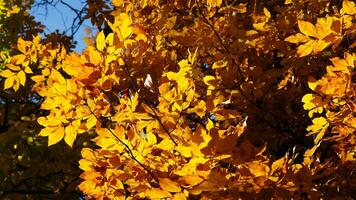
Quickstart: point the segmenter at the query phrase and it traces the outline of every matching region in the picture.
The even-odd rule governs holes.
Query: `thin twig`
[[[199,12],[201,15],[206,24],[212,29],[215,35],[218,39],[221,45],[227,54],[228,52],[229,56],[231,56],[233,62],[236,66],[238,71],[238,75],[240,75],[242,81],[241,82],[244,82],[245,80],[245,78],[239,66],[238,65],[237,61],[233,57],[226,45],[224,44],[223,40],[217,31],[214,27],[215,26],[211,23],[209,21],[205,15],[203,11],[200,6],[200,2],[197,0],[196,1]],[[240,85],[241,84],[238,80],[238,85]]]
[[[147,102],[146,99],[143,98],[139,91],[135,82],[131,76],[129,71],[127,67],[127,65],[123,57],[122,57],[124,61],[124,67],[125,71],[130,79],[134,88],[137,92],[139,99],[141,99],[143,103],[145,103],[150,108],[154,115],[156,119],[159,123],[160,125],[167,134],[171,140],[175,145],[175,146],[179,146],[178,145],[173,138],[170,131],[166,128],[160,119],[157,113],[150,103]]]
[[[105,127],[115,138],[118,141],[124,146],[126,151],[132,159],[136,162],[146,171],[147,171],[156,182],[159,183],[159,181],[157,177],[151,172],[151,170],[139,161],[137,159],[134,155],[132,151],[128,145],[124,142],[117,136],[115,134],[110,128],[106,127]],[[91,110],[90,106],[86,103],[86,104],[89,110],[94,117],[102,124],[102,122],[99,117],[95,115],[95,113]],[[86,101],[86,99],[84,100]]]

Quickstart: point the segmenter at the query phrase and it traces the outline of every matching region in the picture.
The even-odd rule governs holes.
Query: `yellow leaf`
[[[214,83],[216,79],[214,76],[208,75],[204,77],[203,80],[206,85],[211,86],[214,88],[215,88]]]
[[[286,74],[282,80],[278,83],[278,90],[285,88],[287,86],[288,82],[292,76],[292,71],[290,71],[290,72]]]
[[[92,64],[97,65],[98,65],[102,62],[103,58],[101,53],[94,48],[89,48],[89,60]]]
[[[207,121],[206,128],[209,132],[210,130],[211,129],[214,127],[214,124],[212,120],[208,119]]]
[[[175,147],[174,142],[173,144],[172,140],[168,139],[164,139],[157,145],[156,146],[156,147],[163,150],[167,150],[170,151],[174,149]]]
[[[314,45],[313,49],[313,53],[315,54],[320,52],[326,48],[332,43],[330,42],[326,42],[322,40],[318,40],[316,44]]]
[[[314,95],[312,94],[308,94],[304,95],[301,101],[304,103],[303,108],[306,110],[310,110],[316,107],[316,105],[312,102],[310,102],[314,99]]]
[[[25,73],[29,74],[33,73],[33,72],[30,67],[26,66],[24,72],[25,70]]]
[[[194,174],[196,172],[196,168],[198,164],[203,164],[210,160],[205,158],[199,157],[194,157],[196,158],[191,158],[191,159],[188,164],[185,164],[182,169],[179,170],[174,173],[180,176],[185,176]]]
[[[307,21],[299,20],[298,21],[298,26],[301,32],[306,35],[308,36],[317,37],[317,32],[315,26],[311,23]]]
[[[41,36],[38,34],[35,36],[33,36],[33,43],[34,45],[38,45],[39,44],[41,40]]]
[[[171,192],[180,192],[181,190],[181,189],[178,183],[171,180],[167,178],[161,178],[160,180],[159,178],[159,183],[161,188],[166,191]]]
[[[39,136],[42,136],[47,137],[48,136],[58,128],[56,127],[46,127],[42,129],[41,128],[41,132],[40,130]]]
[[[251,173],[252,174],[257,177],[260,176],[268,176],[268,174],[270,170],[270,168],[265,164],[258,161],[254,161],[250,163],[248,163],[248,169]]]
[[[44,81],[45,80],[46,80],[45,76],[39,75],[35,75],[37,76],[32,76],[31,79],[32,80],[37,83],[40,82]]]
[[[196,63],[196,61],[198,54],[198,48],[196,48],[193,54],[189,51],[189,48],[188,51],[188,63],[192,64]]]
[[[313,156],[313,155],[317,149],[320,145],[321,143],[319,142],[318,144],[314,145],[315,146],[310,149],[306,150],[304,154],[304,158],[303,163],[308,166],[310,166],[311,162],[311,156]]]
[[[26,53],[26,40],[25,42],[22,38],[18,38],[17,48],[20,52],[25,53]]]
[[[206,1],[207,5],[208,5],[212,7],[220,7],[221,3],[222,5],[222,0],[208,0]]]
[[[325,134],[326,133],[326,129],[322,129],[318,134],[317,132],[317,135],[314,140],[314,143],[317,144],[319,143]]]
[[[93,163],[90,161],[83,159],[82,158],[79,162],[79,168],[84,171],[86,171],[90,170]]]
[[[99,51],[103,51],[103,48],[104,50],[106,44],[105,43],[105,36],[103,31],[101,31],[98,35],[96,39],[96,46]]]
[[[131,26],[131,20],[129,15],[125,13],[121,13],[117,19],[118,19],[119,26],[119,30],[123,40],[127,39],[131,34],[132,34],[133,30]]]
[[[130,98],[130,103],[131,103],[130,107],[132,112],[133,112],[135,111],[137,106],[138,106],[139,102],[139,98],[138,98],[139,96],[136,92],[133,97],[132,95]]]
[[[187,158],[191,157],[192,156],[191,153],[191,147],[187,146],[184,146],[180,145],[176,147],[176,150],[182,155]]]
[[[77,132],[75,128],[71,125],[70,125],[66,127],[65,130],[65,135],[64,139],[67,144],[71,147],[72,147],[77,135]]]
[[[356,7],[355,2],[347,0],[344,0],[342,6],[341,14],[345,13],[351,15],[356,15]]]
[[[197,175],[193,174],[191,175],[185,176],[180,178],[180,180],[181,180],[185,183],[190,185],[191,186],[197,185],[198,184],[202,182],[203,180],[204,182],[204,179]]]
[[[154,145],[157,143],[157,139],[155,135],[151,132],[147,133],[147,139],[146,137],[147,143],[149,146]]]
[[[12,6],[12,8],[7,11],[6,16],[8,17],[12,15],[13,14],[19,13],[20,12],[20,8],[19,7],[15,5],[16,6]]]
[[[51,73],[49,77],[49,79],[52,79],[54,81],[64,85],[66,84],[65,78],[63,77],[61,73],[54,69],[53,70],[52,68]]]
[[[285,158],[283,157],[277,160],[272,163],[271,170],[270,174],[272,175],[277,170],[282,168],[285,162]]]
[[[314,47],[317,43],[315,40],[311,40],[306,43],[302,45],[300,45],[297,49],[297,53],[299,57],[303,57],[308,55],[311,54],[314,48]]]
[[[39,117],[37,121],[40,125],[45,126],[49,126],[53,127],[60,126],[62,124],[61,120],[56,118],[52,118],[48,119],[44,117]]]
[[[268,10],[267,8],[263,8],[263,11],[265,15],[267,18],[271,18],[271,14]]]
[[[214,69],[225,68],[227,65],[227,61],[223,62],[225,61],[217,61],[219,62],[214,62],[213,67],[212,65],[212,69]]]
[[[196,105],[195,106],[193,109],[189,109],[189,111],[195,112],[199,117],[203,118],[206,112],[206,105],[205,101],[198,101],[200,102]]]
[[[355,63],[356,59],[352,54],[346,53],[345,54],[345,59],[349,67],[350,65],[353,69],[355,67]]]
[[[14,84],[15,80],[15,76],[12,76],[6,79],[4,85],[4,89],[6,89],[11,88]]]
[[[338,58],[339,57],[334,57],[336,58],[331,58],[330,60],[333,64],[334,66],[333,71],[340,71],[344,73],[349,73],[349,69],[348,65],[349,66],[346,60]]]
[[[308,79],[308,85],[311,90],[315,90],[317,86],[318,85],[316,80],[314,79],[316,78],[310,77]]]
[[[113,0],[112,3],[114,6],[118,7],[123,6],[121,5],[125,2],[122,0]]]
[[[114,43],[114,34],[113,33],[109,33],[106,38],[105,40],[108,45],[108,46],[112,46]]]
[[[10,63],[5,66],[13,71],[19,71],[22,69],[18,66],[14,65]]]
[[[150,190],[146,190],[145,195],[147,197],[151,199],[160,199],[169,197],[173,196],[167,191],[166,191],[158,189],[152,189]]]
[[[173,16],[173,17],[168,18],[166,23],[165,26],[167,29],[171,29],[175,26],[176,22],[177,16]]]
[[[55,131],[48,135],[48,146],[50,146],[57,143],[63,139],[65,132],[63,127],[61,126],[59,126]]]
[[[317,117],[319,118],[315,118],[312,120],[313,124],[322,125],[322,126],[328,123],[326,119],[323,117]]]
[[[305,43],[309,41],[310,40],[312,40],[309,37],[303,34],[299,33],[298,33],[294,35],[292,35],[290,36],[285,39],[285,41],[292,43]]]
[[[178,193],[174,194],[174,195],[172,199],[173,200],[185,200],[188,198],[183,194],[185,193]]]
[[[24,71],[23,70],[19,71],[19,73],[17,75],[20,81],[20,84],[23,86],[25,86],[26,80],[26,75]]]
[[[13,88],[15,92],[16,91],[19,89],[20,85],[19,78],[17,76],[13,76],[15,81],[14,82]]]
[[[88,148],[83,148],[81,151],[81,157],[85,159],[91,160],[95,160],[96,157],[94,151],[92,149]]]
[[[269,30],[265,28],[266,22],[261,22],[259,23],[254,23],[253,26],[256,30],[263,31],[267,31]]]
[[[0,76],[7,78],[8,78],[14,75],[15,73],[8,69],[5,70],[1,72],[0,71]]]

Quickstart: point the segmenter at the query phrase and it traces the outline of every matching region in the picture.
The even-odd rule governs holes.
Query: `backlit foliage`
[[[5,76],[0,79],[2,84],[15,89],[19,87],[17,91],[7,89],[0,92],[0,199],[68,199],[79,198],[80,194],[76,188],[78,184],[80,171],[78,167],[78,162],[83,141],[88,144],[86,137],[78,138],[79,145],[74,148],[70,148],[69,146],[59,145],[53,148],[47,148],[47,139],[38,135],[41,127],[37,122],[37,116],[43,116],[43,112],[39,108],[41,103],[41,99],[36,93],[31,91],[33,83],[26,80],[32,73],[37,73],[38,68],[37,62],[32,60],[38,56],[28,53],[27,57],[16,54],[27,52],[28,44],[25,40],[31,40],[33,35],[42,32],[43,26],[39,23],[34,21],[34,17],[29,14],[29,10],[32,5],[33,1],[15,0],[2,0],[0,4],[0,73]],[[62,37],[52,34],[57,40],[51,40],[52,45]],[[16,48],[19,36],[24,39],[19,41],[19,47]],[[48,37],[40,43],[48,43],[47,41]],[[39,36],[36,42],[40,42]]]
[[[4,88],[16,90],[33,82],[32,90],[44,99],[40,107],[48,113],[36,120],[43,127],[39,135],[48,137],[48,146],[54,145],[63,139],[71,148],[79,135],[94,131],[96,148],[83,148],[79,168],[83,171],[79,188],[89,199],[195,199],[280,198],[284,199],[301,198],[350,197],[355,190],[356,77],[354,48],[356,7],[352,0],[336,1],[299,0],[273,1],[170,0],[166,1],[146,0],[114,0],[109,7],[106,1],[91,1],[88,18],[92,17],[92,22],[99,27],[106,23],[111,32],[100,31],[81,54],[69,52],[62,46],[41,42],[40,36],[34,36],[32,40],[18,39],[18,54],[11,57],[0,75],[5,78]]]

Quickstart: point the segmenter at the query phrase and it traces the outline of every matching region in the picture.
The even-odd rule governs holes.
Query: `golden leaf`
[[[178,193],[174,194],[174,195],[172,199],[173,200],[185,200],[188,198],[183,194],[185,193]]]
[[[305,43],[309,41],[310,40],[312,39],[307,36],[303,34],[299,33],[298,33],[294,35],[292,35],[290,36],[285,39],[285,41],[292,43]]]
[[[263,8],[263,11],[265,15],[267,18],[271,18],[271,14],[268,10],[267,8]]]
[[[20,84],[23,86],[25,86],[26,80],[26,75],[24,71],[22,70],[20,71],[19,71],[17,75],[20,81]]]
[[[341,13],[342,14],[346,13],[347,14],[352,15],[356,15],[356,7],[355,2],[348,0],[343,0],[342,8]]]
[[[52,133],[49,133],[48,138],[48,146],[50,146],[57,143],[62,140],[65,134],[64,128],[61,126],[57,127]]]
[[[113,0],[112,3],[114,6],[119,7],[123,5],[124,1],[122,0]]]
[[[26,48],[26,40],[25,42],[22,38],[18,38],[17,48],[20,52],[25,53],[26,53],[27,49]]]
[[[167,191],[162,190],[158,189],[149,189],[151,190],[146,190],[145,195],[147,197],[151,199],[159,199],[171,197],[172,195]]]
[[[65,135],[64,139],[67,144],[71,147],[72,147],[77,135],[77,132],[75,128],[71,125],[70,125],[66,127],[65,130]]]
[[[222,5],[222,0],[206,0],[206,2],[209,6],[214,7],[220,7],[221,3]]]
[[[292,75],[293,74],[291,70],[290,72],[288,72],[278,84],[278,90],[285,88],[287,86],[288,82],[292,76]]]
[[[248,168],[248,169],[251,173],[252,174],[257,177],[262,176],[268,176],[269,170],[270,172],[270,168],[265,164],[258,161],[253,161],[247,164]]]
[[[165,26],[167,29],[171,29],[175,26],[177,18],[177,16],[173,16],[173,17],[168,18],[166,23]]]
[[[303,57],[308,55],[311,54],[314,48],[317,43],[315,40],[311,40],[306,43],[302,45],[300,45],[297,49],[297,53],[299,57]]]
[[[317,37],[317,35],[318,35],[315,27],[312,23],[308,22],[309,21],[298,20],[298,26],[301,32],[306,35],[308,36]]]
[[[322,125],[323,126],[327,124],[328,123],[326,119],[323,117],[317,117],[319,118],[315,118],[312,120],[313,124]]]
[[[212,69],[216,69],[225,68],[227,65],[227,61],[217,61],[219,62],[214,62],[213,67],[212,65]]]
[[[7,78],[11,77],[11,76],[15,75],[15,73],[8,69],[5,70],[0,72],[0,76]]]
[[[12,76],[8,78],[5,80],[4,87],[4,89],[6,89],[10,88],[14,85],[15,79],[16,76]]]
[[[160,178],[159,181],[160,187],[164,190],[170,192],[180,192],[181,190],[181,189],[178,183],[173,181],[168,178]]]
[[[180,145],[176,147],[176,150],[182,155],[187,158],[191,157],[192,156],[191,151],[191,147],[187,146],[184,146]]]
[[[99,51],[103,51],[103,50],[105,47],[106,46],[105,41],[105,36],[103,31],[99,32],[99,33],[96,39],[96,46]]]
[[[293,2],[293,0],[286,0],[284,4],[287,5],[294,3]]]
[[[208,75],[204,77],[203,80],[205,84],[209,86],[209,89],[215,89],[216,87],[216,82],[217,82],[215,77],[210,75]]]
[[[305,110],[310,110],[316,107],[316,105],[312,102],[310,102],[314,99],[314,95],[312,94],[307,94],[303,96],[302,101],[304,104],[303,106]]]
[[[14,65],[10,63],[5,66],[13,71],[19,71],[22,69],[18,66]]]
[[[273,162],[271,167],[271,171],[270,173],[271,175],[278,170],[282,168],[285,163],[285,157],[283,157]]]

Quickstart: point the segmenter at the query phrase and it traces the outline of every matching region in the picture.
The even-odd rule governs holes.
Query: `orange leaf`
[[[162,189],[167,191],[170,192],[180,192],[181,190],[181,189],[178,183],[171,180],[167,178],[163,178],[159,179],[159,182]]]
[[[146,196],[151,199],[160,199],[169,197],[173,196],[167,191],[166,191],[158,189],[150,189],[152,190],[148,190],[145,192],[145,196]]]

